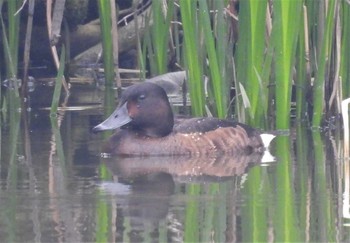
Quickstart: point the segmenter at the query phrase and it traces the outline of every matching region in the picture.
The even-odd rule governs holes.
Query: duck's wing
[[[205,133],[211,131],[213,131],[219,128],[231,127],[235,128],[238,126],[242,127],[247,133],[248,137],[253,136],[258,134],[260,133],[256,130],[252,128],[247,125],[236,122],[232,120],[213,118],[215,117],[208,117],[204,118],[192,118],[188,119],[184,118],[179,118],[175,120],[174,131],[180,133]]]

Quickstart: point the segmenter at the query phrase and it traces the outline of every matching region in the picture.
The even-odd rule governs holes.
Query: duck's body
[[[92,130],[97,131],[120,128],[116,132],[109,140],[104,148],[104,152],[113,154],[122,155],[142,156],[149,155],[185,155],[204,154],[208,155],[223,154],[250,154],[254,152],[263,152],[274,136],[269,134],[261,134],[256,130],[246,125],[228,120],[213,118],[199,118],[183,119],[174,124],[174,117],[166,94],[164,90],[156,84],[148,83],[141,83],[130,87],[124,92],[121,98],[119,106],[113,114],[102,123]],[[266,137],[267,141],[263,141]]]

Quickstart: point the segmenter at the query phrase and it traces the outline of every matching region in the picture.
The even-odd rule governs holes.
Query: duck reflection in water
[[[175,186],[178,185],[197,183],[209,185],[211,183],[219,183],[240,178],[253,166],[261,163],[262,154],[258,153],[250,155],[242,155],[233,157],[228,155],[218,156],[157,156],[135,157],[114,157],[101,159],[115,178],[115,182],[108,182],[109,186],[102,188],[108,193],[114,194],[118,195],[117,199],[118,215],[128,218],[134,233],[132,241],[142,241],[141,236],[135,232],[141,232],[145,229],[157,231],[161,222],[171,217],[169,224],[173,223],[178,216],[169,212],[175,191]],[[169,237],[178,237],[182,235],[183,225],[179,224],[168,225],[168,230]],[[129,186],[129,192],[127,196],[124,192],[119,193],[112,187],[120,187],[120,185]]]

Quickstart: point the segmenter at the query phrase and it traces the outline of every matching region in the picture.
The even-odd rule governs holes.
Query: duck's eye
[[[138,97],[138,101],[141,101],[145,99],[147,97],[143,94],[142,94]]]

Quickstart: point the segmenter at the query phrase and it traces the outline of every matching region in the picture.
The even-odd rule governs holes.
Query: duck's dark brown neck
[[[162,123],[158,123],[158,125],[157,127],[151,126],[141,126],[143,127],[134,126],[131,130],[141,136],[156,138],[164,137],[170,134],[173,130],[173,123],[163,122]]]

